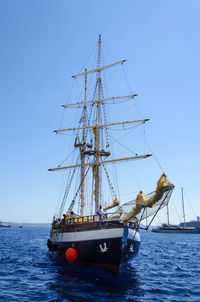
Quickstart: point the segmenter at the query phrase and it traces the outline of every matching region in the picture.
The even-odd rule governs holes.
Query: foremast
[[[96,164],[94,167],[95,190],[95,212],[96,212],[99,205],[100,179],[99,167],[100,151],[100,126],[101,106],[101,35],[99,35],[98,48],[98,81],[98,96],[97,109],[98,107],[97,116],[97,122],[95,130],[95,160]]]
[[[87,114],[87,107],[86,103],[87,97],[87,69],[85,69],[85,86],[84,105],[84,110],[83,119],[84,117],[83,126],[82,139],[82,143],[80,147],[81,166],[81,181],[80,179],[81,185],[81,195],[80,193],[81,201],[81,206],[80,215],[83,216],[84,216],[85,197],[85,157],[86,141],[85,130]]]

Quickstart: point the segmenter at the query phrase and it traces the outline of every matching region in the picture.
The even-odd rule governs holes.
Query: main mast
[[[184,226],[185,228],[185,215],[184,202],[183,189],[184,188],[181,188],[182,198],[182,202],[183,214]]]
[[[95,213],[99,205],[99,201],[100,181],[99,165],[100,153],[100,125],[101,105],[101,35],[99,35],[98,48],[98,79],[97,77],[98,85],[98,92],[97,111],[97,122],[95,132],[95,159],[96,165],[94,166],[95,190]]]

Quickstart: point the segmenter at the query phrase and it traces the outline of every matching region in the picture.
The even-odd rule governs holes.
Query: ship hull
[[[153,229],[152,232],[159,233],[172,233],[187,234],[200,234],[200,229],[192,229],[180,228],[174,229],[176,228],[172,229],[174,228],[169,229],[171,228],[165,229],[161,228],[159,229]]]
[[[121,265],[126,263],[132,259],[137,253],[139,249],[140,243],[140,238],[139,233],[134,229],[127,228],[118,228],[90,230],[77,232],[76,233],[70,232],[51,232],[50,239],[48,240],[48,244],[49,250],[55,253],[57,260],[68,263],[65,257],[66,252],[68,249],[73,247],[77,253],[77,258],[74,262],[75,264],[100,269],[114,273],[118,273]]]
[[[0,225],[0,228],[10,228],[12,226],[8,225]]]

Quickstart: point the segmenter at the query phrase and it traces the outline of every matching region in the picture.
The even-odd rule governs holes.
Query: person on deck
[[[70,213],[71,217],[71,222],[73,225],[74,222],[75,214],[72,210]]]
[[[102,215],[104,214],[104,212],[101,205],[100,205],[96,212],[97,214],[97,216],[98,214],[101,222]]]
[[[71,211],[71,218],[75,218],[75,215],[73,211]]]
[[[66,214],[63,214],[63,217],[61,223],[64,224],[65,224],[66,216]]]

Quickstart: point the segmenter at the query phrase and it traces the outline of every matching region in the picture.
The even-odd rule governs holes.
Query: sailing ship
[[[152,229],[152,232],[159,233],[176,233],[195,234],[200,234],[200,227],[190,226],[188,226],[185,220],[185,212],[184,199],[183,188],[181,188],[182,203],[183,217],[183,223],[182,223],[179,225],[174,225],[170,224],[169,219],[169,209],[167,204],[167,218],[168,222],[166,225],[165,223],[158,227]]]
[[[72,263],[104,270],[114,273],[119,272],[121,266],[126,264],[137,254],[140,244],[140,237],[139,230],[141,226],[141,222],[151,216],[151,220],[147,229],[160,209],[167,205],[173,191],[174,185],[168,181],[166,175],[162,174],[157,183],[156,190],[146,195],[142,190],[138,193],[137,197],[122,203],[120,195],[114,188],[107,167],[111,166],[113,171],[117,170],[113,164],[129,162],[134,160],[150,158],[151,154],[135,154],[131,156],[113,158],[107,133],[115,126],[120,127],[121,131],[126,131],[128,126],[145,124],[148,119],[115,122],[106,120],[106,105],[114,106],[116,104],[133,100],[138,94],[132,94],[124,96],[104,97],[102,75],[103,71],[118,65],[123,65],[125,60],[118,61],[107,65],[102,65],[101,55],[102,47],[101,36],[100,34],[97,46],[97,67],[90,70],[86,69],[82,72],[73,76],[74,80],[83,77],[84,87],[84,96],[80,101],[63,105],[64,108],[82,110],[80,117],[77,121],[77,127],[55,130],[56,133],[66,133],[71,132],[75,135],[73,147],[78,155],[77,162],[72,155],[68,157],[74,163],[69,165],[58,165],[58,167],[49,169],[49,171],[58,171],[63,170],[68,172],[68,178],[61,205],[53,220],[49,238],[47,244],[50,252],[54,253],[57,259],[61,260],[65,263]],[[88,96],[88,77],[96,74],[93,97]],[[105,179],[110,190],[110,205],[103,194],[106,190]],[[79,182],[76,178],[76,188],[71,186],[77,169]],[[126,183],[126,173],[123,177]],[[123,144],[119,140],[119,145]],[[103,212],[101,207],[103,204]]]
[[[0,222],[0,227],[6,228],[11,227],[11,225],[4,223],[1,221]]]

